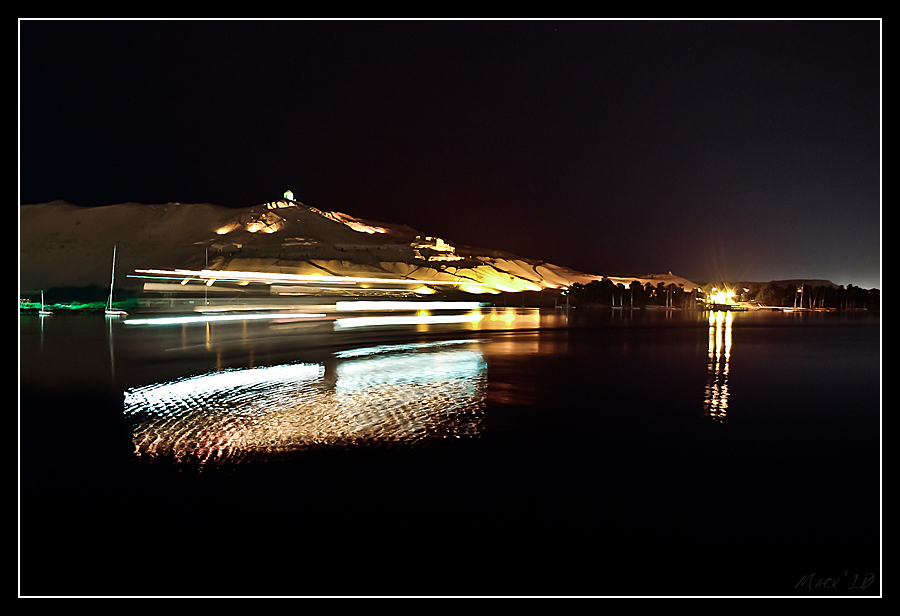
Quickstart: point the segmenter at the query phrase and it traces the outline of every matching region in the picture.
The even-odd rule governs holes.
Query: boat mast
[[[115,261],[116,251],[116,245],[114,248],[112,266],[111,282],[107,308],[108,310],[112,310],[112,300],[114,284]]]

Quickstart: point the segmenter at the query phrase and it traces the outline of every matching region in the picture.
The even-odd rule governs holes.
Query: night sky
[[[881,193],[881,21],[836,21],[56,21],[24,20],[19,21],[19,192],[22,205],[61,199],[80,206],[175,202],[247,207],[278,199],[289,188],[302,203],[371,220],[405,224],[455,243],[502,249],[596,274],[674,273],[695,281],[807,278],[880,289]]]

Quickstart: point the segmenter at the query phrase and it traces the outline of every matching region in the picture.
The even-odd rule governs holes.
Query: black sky
[[[207,202],[242,208],[277,199],[288,188],[307,205],[379,221],[403,223],[457,243],[493,247],[595,273],[675,273],[693,280],[816,278],[880,288],[881,136],[881,21],[874,21],[193,21],[19,21],[19,84],[20,204],[62,200],[85,207],[121,203]]]

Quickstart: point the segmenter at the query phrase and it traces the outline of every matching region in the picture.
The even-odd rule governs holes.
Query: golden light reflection
[[[479,329],[481,323],[484,318],[484,314],[479,310],[474,310],[467,314],[468,318],[469,317],[468,321],[469,325],[472,329]]]
[[[496,315],[497,319],[496,320],[502,321],[508,324],[512,324],[516,319],[516,315],[514,310],[507,310],[501,314]]]
[[[732,341],[732,329],[733,313],[729,311],[710,311],[709,318],[708,373],[708,381],[705,389],[704,406],[705,412],[716,421],[723,421],[727,412],[729,395],[728,382],[730,357]]]

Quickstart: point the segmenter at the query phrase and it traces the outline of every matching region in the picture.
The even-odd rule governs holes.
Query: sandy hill
[[[116,288],[141,289],[143,280],[125,277],[138,269],[209,269],[237,271],[411,279],[427,282],[477,282],[486,293],[558,288],[604,278],[560,266],[497,251],[454,244],[403,225],[362,220],[340,212],[326,212],[288,199],[236,210],[206,203],[149,205],[130,203],[85,209],[62,201],[20,206],[20,292],[67,286],[109,285],[113,249],[116,245]],[[690,290],[698,285],[672,274],[612,277],[613,282],[674,283]]]

